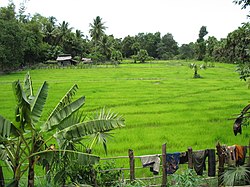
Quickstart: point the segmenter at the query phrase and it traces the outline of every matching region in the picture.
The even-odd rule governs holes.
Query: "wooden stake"
[[[221,186],[223,183],[223,179],[222,175],[224,171],[224,166],[225,158],[223,154],[222,155],[221,144],[220,146],[219,141],[217,145],[216,145],[218,157],[219,162],[218,171],[218,186]]]
[[[129,157],[130,171],[130,180],[131,182],[135,180],[135,164],[133,150],[129,149],[128,151]]]
[[[188,150],[188,167],[189,169],[193,169],[193,165],[192,152],[192,147],[189,147]]]
[[[162,187],[166,187],[167,185],[167,171],[166,156],[166,144],[163,144],[162,147]]]
[[[216,164],[215,153],[215,149],[208,149],[208,176],[210,177],[214,177],[216,174]]]

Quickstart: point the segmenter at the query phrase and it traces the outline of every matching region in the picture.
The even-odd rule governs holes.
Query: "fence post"
[[[167,185],[167,171],[166,156],[166,144],[163,144],[162,147],[162,187],[166,187]]]
[[[215,153],[215,149],[208,149],[208,176],[210,177],[214,177],[216,174],[216,164]]]
[[[134,157],[133,150],[129,149],[128,151],[129,157],[130,171],[130,180],[131,182],[135,180],[135,166]]]
[[[223,175],[224,169],[224,165],[225,159],[223,153],[222,155],[221,144],[220,146],[219,141],[217,145],[216,145],[218,157],[219,162],[218,171],[218,186],[221,186],[223,182],[222,173]]]
[[[188,169],[193,169],[193,165],[192,154],[192,147],[189,147],[188,150]]]

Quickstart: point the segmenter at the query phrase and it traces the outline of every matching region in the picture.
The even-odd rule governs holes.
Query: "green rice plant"
[[[80,90],[77,94],[86,96],[86,104],[83,111],[89,114],[100,109],[104,106],[113,111],[118,111],[126,120],[126,126],[125,128],[114,131],[114,138],[109,140],[108,144],[109,146],[108,155],[106,156],[101,146],[98,146],[93,149],[93,153],[106,157],[119,156],[127,155],[128,149],[133,149],[137,155],[160,153],[162,143],[167,143],[168,152],[185,151],[190,146],[195,150],[206,148],[214,148],[218,140],[224,144],[231,144],[247,145],[249,139],[244,134],[248,132],[248,128],[243,127],[243,135],[232,138],[233,132],[232,130],[233,120],[227,120],[236,116],[232,114],[238,114],[241,110],[249,101],[249,96],[250,90],[246,89],[245,82],[239,80],[234,64],[230,64],[216,63],[215,68],[209,68],[203,72],[203,79],[193,79],[190,75],[194,72],[187,66],[191,63],[201,63],[194,61],[155,61],[149,64],[120,64],[118,68],[107,66],[103,67],[96,65],[91,68],[77,69],[42,69],[30,71],[33,76],[33,83],[34,89],[38,89],[43,80],[47,80],[50,84],[50,91],[47,102],[44,109],[44,114],[50,113],[50,109],[55,105],[57,100],[60,100],[60,95],[66,91],[74,82],[79,86]],[[21,71],[5,75],[0,75],[0,113],[10,119],[12,118],[15,105],[11,85],[14,80],[21,79],[25,75],[26,71]]]

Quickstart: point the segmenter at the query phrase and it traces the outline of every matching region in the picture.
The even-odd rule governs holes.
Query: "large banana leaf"
[[[85,96],[81,97],[75,101],[69,104],[63,108],[59,111],[55,113],[41,126],[41,130],[44,131],[49,131],[54,129],[62,122],[83,106],[85,101]]]
[[[69,159],[70,160],[76,162],[80,165],[95,164],[99,162],[100,158],[100,157],[95,155],[71,150],[47,150],[39,152],[38,152],[30,156],[40,156],[41,161],[42,160],[44,159],[48,161],[46,162],[58,162],[62,155],[66,155]]]
[[[71,103],[72,99],[76,92],[78,88],[78,87],[75,83],[63,97],[51,113],[48,118],[49,119],[57,112],[64,108],[64,107],[70,103]]]
[[[24,87],[24,91],[25,93],[27,98],[29,98],[33,96],[33,91],[32,82],[29,72],[27,72],[27,73],[24,80],[24,85],[23,89]]]
[[[17,137],[18,135],[19,137],[19,133],[17,128],[8,120],[2,116],[0,114],[0,138],[1,136],[0,142],[7,138],[8,138],[12,135]]]
[[[93,120],[76,124],[57,132],[54,136],[57,140],[60,146],[62,146],[66,143],[65,142],[70,140],[71,141],[77,142],[81,140],[84,136],[94,134],[100,132],[106,132],[112,130],[116,128],[123,127],[124,125],[124,119],[120,117],[115,118],[117,119],[101,119]]]
[[[83,113],[83,111],[78,111],[76,112],[57,126],[58,130],[61,130],[70,126],[70,125],[74,125],[79,123],[83,121],[84,121],[85,117],[86,119],[86,114]]]
[[[16,110],[20,113],[15,114],[19,116],[20,114],[20,127],[18,127],[24,130],[25,123],[26,124],[31,128],[31,111],[30,104],[28,100],[24,91],[23,90],[21,85],[19,81],[14,81],[12,85],[13,87],[14,94],[16,98],[17,104],[17,106],[19,110]]]
[[[34,123],[38,122],[40,118],[46,101],[48,93],[48,85],[46,81],[45,81],[41,87],[40,88],[34,99],[32,101],[31,108],[31,112],[33,123]]]

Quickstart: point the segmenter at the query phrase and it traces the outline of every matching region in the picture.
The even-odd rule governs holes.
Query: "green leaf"
[[[120,117],[115,115],[111,115],[110,117],[112,117],[109,119],[105,117],[107,116],[102,116],[103,118],[80,123],[78,124],[73,125],[58,132],[53,136],[57,139],[57,140],[60,146],[63,146],[68,140],[76,142],[81,140],[84,136],[94,134],[98,132],[106,132],[114,129],[119,128],[124,126],[124,119]],[[116,118],[111,118],[114,117]]]
[[[24,91],[28,99],[30,96],[33,96],[33,91],[32,82],[29,72],[27,72],[27,73],[24,80]]]
[[[79,164],[80,165],[94,164],[99,162],[100,158],[100,157],[96,155],[90,154],[85,153],[71,150],[47,150],[39,152],[38,152],[30,156],[35,156],[39,155],[41,159],[45,159],[49,162],[55,162],[57,158],[58,159],[57,162],[61,157],[61,155],[67,155],[68,159],[72,161],[77,161]]]
[[[7,153],[3,147],[0,147],[0,160],[5,161],[6,160],[8,156]]]
[[[59,124],[57,128],[60,130],[61,130],[70,126],[71,125],[77,124],[83,121],[84,121],[84,120],[86,117],[87,116],[83,114],[83,111],[79,111],[79,110],[72,115],[66,119],[61,123]]]
[[[41,127],[42,131],[49,131],[54,129],[58,127],[57,126],[70,116],[76,111],[81,108],[84,104],[85,100],[85,96],[81,97],[75,101],[69,104],[63,108],[59,111],[53,114]]]
[[[46,101],[48,93],[48,85],[46,81],[45,81],[39,90],[32,102],[31,108],[31,112],[33,123],[34,123],[38,122],[40,118]]]
[[[15,137],[19,136],[18,129],[8,120],[2,116],[0,114],[0,133],[1,139],[5,139],[10,137],[12,135],[17,136]]]
[[[78,87],[75,83],[63,97],[51,113],[48,118],[49,119],[57,112],[61,110],[63,108],[70,103],[71,103],[72,99],[76,92],[78,88]]]
[[[20,128],[24,130],[24,127],[26,123],[31,129],[31,111],[30,104],[28,100],[24,91],[23,90],[19,81],[14,81],[12,86],[13,86],[14,95],[15,95],[17,103],[17,107],[19,108],[19,114],[17,115],[20,115]]]

